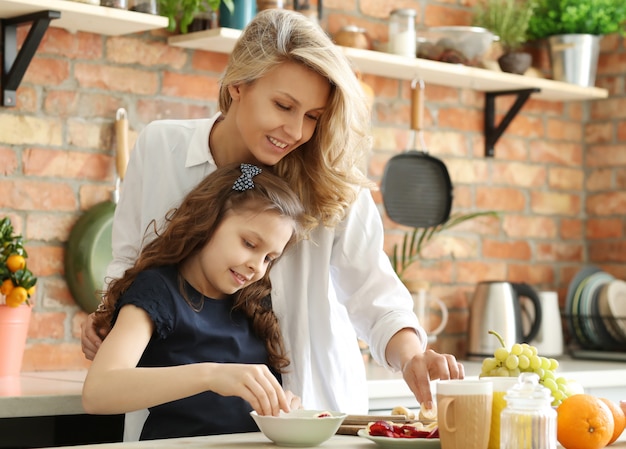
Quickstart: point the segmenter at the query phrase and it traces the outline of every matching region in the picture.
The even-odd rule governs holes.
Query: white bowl
[[[263,434],[278,446],[301,447],[309,447],[319,445],[333,436],[336,432],[347,415],[339,412],[326,412],[332,416],[324,417],[317,417],[317,415],[324,412],[319,410],[300,410],[291,411],[290,413],[282,413],[278,416],[262,416],[253,411],[250,414]]]

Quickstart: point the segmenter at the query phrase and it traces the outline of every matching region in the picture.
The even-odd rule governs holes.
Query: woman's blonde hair
[[[94,328],[111,328],[116,303],[142,271],[168,265],[179,265],[200,251],[213,237],[220,224],[229,212],[247,210],[259,212],[270,212],[291,220],[294,231],[284,250],[305,236],[307,225],[303,207],[297,196],[283,179],[273,174],[271,168],[265,167],[251,179],[254,187],[242,190],[233,189],[234,184],[242,174],[243,164],[230,164],[219,168],[210,174],[187,195],[180,205],[166,215],[163,229],[157,230],[155,219],[150,225],[157,236],[144,247],[134,265],[126,271],[121,278],[111,280],[103,297],[103,307],[99,307],[94,318]],[[250,319],[255,334],[266,343],[270,364],[280,372],[289,364],[277,319],[271,307],[271,285],[269,273],[276,260],[268,268],[263,278],[235,293],[234,310],[240,310]],[[185,291],[183,278],[179,275],[179,290],[192,308],[197,309]]]
[[[222,113],[226,115],[232,102],[228,86],[253,82],[262,77],[278,65],[287,61],[300,63],[328,79],[331,89],[329,101],[310,140],[278,162],[274,168],[275,172],[286,180],[299,196],[307,212],[319,224],[332,227],[343,218],[347,209],[355,200],[359,187],[374,185],[358,168],[365,163],[371,144],[369,133],[370,114],[366,99],[351,65],[343,54],[318,25],[299,13],[280,9],[270,9],[259,12],[246,27],[231,53],[227,67],[221,80],[219,104]]]

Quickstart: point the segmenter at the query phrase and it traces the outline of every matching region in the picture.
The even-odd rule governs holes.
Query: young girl
[[[369,189],[374,184],[360,171],[370,147],[368,129],[370,118],[367,103],[350,63],[319,26],[297,12],[270,8],[259,13],[246,27],[233,50],[221,82],[218,113],[208,119],[155,121],[142,130],[129,161],[127,174],[113,224],[113,261],[108,270],[109,277],[119,277],[135,260],[143,241],[146,224],[180,202],[181,198],[214,169],[230,162],[257,162],[274,166],[274,172],[280,175],[300,197],[307,215],[317,223],[310,238],[297,244],[272,270],[272,305],[278,318],[292,364],[283,377],[283,386],[302,398],[304,408],[336,410],[357,414],[368,413],[368,393],[364,366],[356,337],[366,341],[376,362],[401,373],[418,400],[428,408],[432,400],[430,380],[464,377],[463,367],[453,356],[426,349],[427,338],[414,313],[411,295],[395,274],[383,249],[384,233],[380,214]],[[89,317],[83,328],[82,345],[87,358],[93,357],[102,338]]]
[[[264,169],[248,164],[232,164],[216,170],[187,195],[179,207],[167,215],[165,229],[145,246],[135,264],[120,278],[110,283],[104,297],[105,308],[95,316],[97,325],[112,328],[89,369],[83,392],[83,406],[89,414],[114,414],[149,408],[150,412],[140,439],[152,439],[253,431],[258,430],[248,413],[253,409],[262,414],[277,414],[281,409],[289,412],[291,395],[284,392],[280,384],[280,374],[289,364],[276,318],[271,309],[269,270],[288,246],[302,235],[305,225],[302,204],[284,181]]]

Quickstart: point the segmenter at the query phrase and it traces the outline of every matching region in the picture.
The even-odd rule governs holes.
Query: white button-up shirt
[[[368,190],[363,190],[343,221],[334,228],[319,228],[313,231],[310,239],[291,248],[271,270],[273,308],[279,320],[291,364],[283,377],[283,387],[301,397],[304,408],[334,410],[357,414],[368,413],[368,399],[364,366],[357,342],[357,336],[368,343],[374,359],[385,365],[385,348],[390,338],[402,328],[415,328],[425,347],[426,339],[414,313],[411,295],[394,273],[383,247],[384,234],[380,214]],[[156,121],[150,124],[141,132],[131,154],[113,224],[113,261],[108,268],[107,276],[118,277],[136,260],[146,229],[154,218],[160,224],[168,211],[178,205],[185,195],[217,167],[208,148],[210,131],[218,115],[209,119]]]

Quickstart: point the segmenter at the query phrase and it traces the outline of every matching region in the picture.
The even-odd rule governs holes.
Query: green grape
[[[510,353],[517,356],[521,354],[522,354],[523,350],[522,345],[518,343],[515,343],[511,348]]]
[[[559,363],[556,359],[552,358],[549,359],[551,365],[549,369],[553,371],[554,371],[559,367]]]
[[[521,372],[520,370],[518,366],[518,368],[510,369],[509,372],[509,377],[520,377],[518,376],[522,373]]]
[[[541,368],[545,370],[549,370],[551,366],[551,363],[549,359],[545,357],[540,357],[541,361]]]
[[[550,390],[553,396],[556,391],[558,391],[558,387],[554,379],[552,379],[548,378],[543,381],[543,385]]]
[[[528,369],[530,366],[530,361],[529,357],[525,354],[524,353],[519,356],[519,369],[523,371],[524,370]]]
[[[555,390],[557,391],[552,391],[552,395],[555,401],[557,401],[560,403],[564,398],[565,400],[565,396],[564,392],[559,389]]]
[[[544,370],[544,379],[550,379],[555,380],[556,378],[555,373],[551,370]]]
[[[530,357],[534,355],[530,345],[529,345],[525,343],[521,345],[523,349],[522,351],[522,355],[523,355],[530,359]]]
[[[530,359],[530,368],[534,371],[540,368],[541,368],[542,363],[540,357],[536,355],[532,355]]]
[[[556,377],[556,382],[559,386],[563,385],[566,386],[567,384],[567,379],[561,376],[557,378]]]
[[[542,369],[542,368],[538,368],[532,371],[534,372],[538,375],[540,379],[543,379],[545,374],[545,370]]]
[[[535,347],[531,345],[529,345],[529,349],[531,350],[532,354],[532,356],[536,356],[538,353],[538,349]]]
[[[502,366],[497,369],[496,374],[497,377],[509,377],[509,372],[507,368],[504,366]]]
[[[516,355],[510,354],[505,361],[505,366],[510,370],[512,370],[518,367],[519,363],[519,359]]]
[[[486,374],[487,373],[488,373],[495,368],[499,367],[499,361],[494,358],[486,358],[483,360],[482,367],[482,372]]]
[[[509,353],[506,348],[500,347],[494,351],[494,353],[495,359],[501,362],[504,362],[509,355]]]

